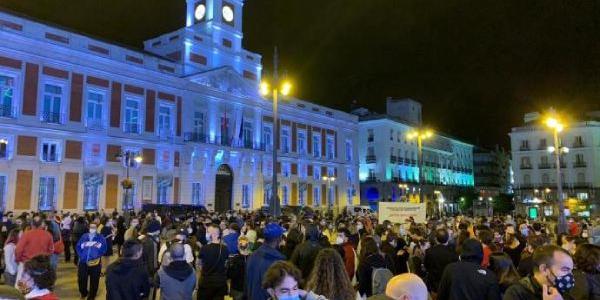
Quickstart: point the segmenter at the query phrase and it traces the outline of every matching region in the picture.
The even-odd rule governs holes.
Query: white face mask
[[[211,242],[212,238],[211,240],[211,236],[208,232],[205,237],[206,237],[207,242]]]
[[[344,243],[344,239],[342,237],[338,236],[336,239],[336,244],[339,245],[343,244]]]
[[[96,234],[97,230],[98,229],[93,228],[95,229],[90,228],[89,231],[90,234]]]
[[[358,229],[356,230],[360,230],[364,228],[363,227],[362,223],[357,223],[356,228]]]
[[[193,230],[191,229],[193,228],[187,228],[188,235],[189,234],[191,234]]]

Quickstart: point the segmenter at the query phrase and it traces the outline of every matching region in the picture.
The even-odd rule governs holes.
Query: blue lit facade
[[[205,205],[209,210],[254,209],[265,205],[270,193],[272,171],[279,172],[279,195],[284,205],[324,207],[330,202],[339,207],[359,202],[357,137],[358,117],[295,98],[284,98],[280,103],[279,161],[276,165],[270,160],[276,135],[272,130],[272,103],[257,94],[262,71],[261,56],[242,48],[242,0],[189,0],[186,7],[186,27],[144,42],[144,51],[136,51],[0,11],[0,205],[2,210],[51,210],[138,209],[145,203]],[[118,156],[126,153],[141,157],[142,162],[129,162],[129,174],[133,188],[126,191],[122,184],[126,177],[126,163]],[[334,183],[326,184],[322,177],[328,175],[338,178]]]

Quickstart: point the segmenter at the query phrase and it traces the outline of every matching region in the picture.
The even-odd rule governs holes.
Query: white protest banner
[[[417,203],[395,202],[379,202],[378,205],[378,219],[382,222],[388,220],[394,223],[406,223],[406,219],[413,217],[416,223],[426,223],[426,203]]]

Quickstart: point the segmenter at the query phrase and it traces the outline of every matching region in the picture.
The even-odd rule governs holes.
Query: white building
[[[393,99],[387,98],[387,114],[375,114],[362,109],[354,111],[360,116],[359,127],[359,148],[358,152],[360,164],[359,176],[361,183],[361,199],[364,205],[382,201],[389,201],[412,200],[411,196],[418,194],[419,169],[418,164],[418,150],[416,140],[407,140],[407,134],[421,125],[421,104],[411,99]],[[472,188],[474,184],[473,173],[473,145],[461,141],[447,136],[440,132],[436,132],[432,138],[424,141],[423,148],[424,195],[426,199],[433,199],[435,190],[440,192],[446,200],[454,200],[459,191],[466,188]],[[448,201],[449,211],[457,208]]]
[[[546,215],[552,215],[552,202],[556,200],[556,166],[554,154],[548,151],[548,146],[554,146],[552,132],[542,125],[538,113],[525,114],[523,126],[513,128],[509,134],[511,142],[512,162],[512,169],[514,170],[515,192],[518,202],[526,205],[521,207],[536,207],[543,208]],[[568,199],[567,208],[575,214],[586,215],[596,209],[597,195],[597,190],[600,185],[600,124],[592,112],[585,120],[569,123],[559,136],[563,146],[569,149],[568,153],[562,154],[561,163],[561,179],[563,190],[563,199]]]
[[[271,155],[275,135],[272,130],[272,102],[258,95],[258,84],[261,79],[261,56],[242,48],[242,0],[187,0],[185,27],[145,42],[145,51],[136,51],[80,34],[48,25],[6,12],[0,12],[0,210],[81,210],[138,208],[144,203],[205,205],[210,210],[251,209],[263,206],[269,197],[273,169],[279,172],[282,205],[342,205],[358,203],[357,116],[296,99],[286,98],[280,100],[279,162],[274,169]],[[131,163],[130,175],[135,187],[127,194],[120,184],[126,177],[126,165],[115,157],[124,153],[142,156],[142,163]],[[328,185],[321,178],[325,175],[335,176],[339,179]]]

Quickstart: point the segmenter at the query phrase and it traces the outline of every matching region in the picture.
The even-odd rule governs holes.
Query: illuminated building
[[[395,99],[387,98],[387,114],[378,114],[362,108],[354,110],[355,114],[359,115],[359,154],[360,166],[359,175],[361,183],[361,203],[366,204],[372,204],[381,201],[414,201],[418,191],[419,172],[418,161],[418,152],[416,141],[408,139],[408,133],[421,126],[421,104],[411,99]],[[424,198],[430,200],[436,197],[434,191],[438,189],[446,200],[446,210],[453,211],[458,208],[453,202],[460,191],[473,187],[474,183],[473,172],[473,145],[461,141],[435,131],[431,138],[423,141],[423,158]]]
[[[0,12],[0,203],[1,210],[52,210],[138,209],[145,203],[203,205],[212,210],[260,208],[268,200],[273,169],[280,173],[279,194],[283,205],[327,206],[326,199],[342,206],[358,201],[358,165],[356,152],[358,125],[356,116],[293,98],[283,98],[280,105],[280,160],[274,167],[270,158],[275,135],[272,131],[271,102],[259,96],[258,89],[262,70],[261,55],[242,49],[242,0],[187,0],[185,27],[144,42],[144,51],[133,50],[115,44],[29,19],[9,12]],[[128,168],[133,188],[126,193],[121,185]],[[122,158],[128,153],[135,157],[141,156],[141,162],[131,161],[127,169]],[[333,184],[322,180],[325,175],[339,177]]]

